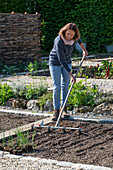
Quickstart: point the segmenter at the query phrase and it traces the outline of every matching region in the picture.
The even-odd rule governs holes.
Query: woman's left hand
[[[83,50],[83,56],[87,57],[88,53],[88,51],[87,50]]]

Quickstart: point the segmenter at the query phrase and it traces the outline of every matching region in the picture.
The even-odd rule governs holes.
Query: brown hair
[[[75,33],[74,37],[73,38],[74,41],[78,40],[80,37],[79,29],[78,28],[76,24],[74,23],[70,23],[66,24],[64,27],[63,26],[59,32],[59,35],[61,35],[61,37],[65,38],[65,32],[70,29],[74,31]]]

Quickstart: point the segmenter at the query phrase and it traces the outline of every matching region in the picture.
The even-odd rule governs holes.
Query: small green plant
[[[38,92],[38,88],[33,84],[34,85],[29,84],[31,85],[26,85],[25,89],[26,87],[26,90],[24,94],[26,96],[26,100],[27,99],[37,98]]]
[[[16,142],[17,145],[22,148],[24,146],[30,144],[29,134],[28,131],[26,136],[26,133],[22,132],[18,129],[16,129],[15,134],[17,135]]]
[[[15,146],[13,137],[12,135],[10,146],[11,144],[11,147],[15,149]]]
[[[11,87],[6,84],[8,83],[1,84],[0,82],[0,104],[1,102],[3,106],[5,102],[12,97],[14,97],[14,93]]]
[[[45,60],[41,62],[41,67],[44,71],[45,74],[45,70],[47,69],[47,60]]]
[[[43,94],[47,92],[48,86],[49,85],[41,82],[43,81],[41,81],[37,84],[33,84],[35,83],[31,84],[31,82],[29,85],[17,86],[16,87],[14,90],[16,98],[17,97],[19,97],[25,99],[29,99],[27,100],[31,99],[35,99],[38,98],[43,95]]]
[[[17,67],[18,67],[20,71],[25,71],[26,69],[26,65],[24,64],[20,61],[21,62],[19,62]]]
[[[50,92],[43,95],[44,96],[39,97],[38,104],[41,110],[44,110],[44,107],[45,103],[47,100],[51,100],[52,102],[53,98],[53,94],[54,93]]]
[[[34,139],[36,135],[36,131],[33,131],[32,140],[32,147],[34,152],[35,150],[34,146],[33,148],[34,144]]]
[[[11,74],[15,72],[19,71],[19,67],[18,69],[17,67],[12,65],[13,66],[10,66],[4,65],[2,71],[3,74]]]
[[[69,109],[72,109],[73,107],[77,107],[85,105],[89,105],[94,106],[95,104],[95,103],[94,99],[99,95],[98,86],[94,84],[91,85],[90,83],[85,84],[81,83],[84,81],[82,80],[77,83],[75,83],[73,87],[70,95],[68,101]]]
[[[40,65],[35,59],[34,63],[32,62],[30,62],[26,68],[30,73],[32,76],[34,70],[35,72],[39,69]]]
[[[104,64],[98,68],[98,71],[102,70],[101,74],[103,76],[101,77],[110,78],[112,75],[113,77],[113,65],[112,61],[109,62],[108,60],[104,60],[100,63]]]
[[[40,65],[35,59],[34,64],[34,68],[35,72],[39,69]]]
[[[31,76],[34,70],[34,66],[32,62],[30,62],[26,68],[26,69],[30,72]]]
[[[11,144],[11,139],[10,132],[9,130],[9,135],[8,142],[8,146],[12,145]]]
[[[18,147],[19,145],[19,149],[20,147],[22,151],[23,147],[24,147],[31,145],[29,146],[33,145],[32,146],[33,151],[35,151],[34,144],[34,139],[36,135],[36,131],[33,131],[32,137],[30,139],[29,134],[28,130],[27,132],[23,132],[17,128],[15,132],[15,133],[17,137],[15,139],[15,143]],[[14,138],[12,142],[13,144],[14,142]],[[15,149],[14,146],[13,149]]]

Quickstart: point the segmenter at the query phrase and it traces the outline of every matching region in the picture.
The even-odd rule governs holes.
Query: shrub
[[[52,102],[53,98],[52,92],[49,92],[43,95],[44,96],[39,97],[38,104],[41,110],[45,109],[44,108],[45,103],[47,100],[51,100]]]
[[[5,74],[11,74],[15,72],[18,72],[20,69],[15,66],[12,65],[12,66],[3,65],[2,73]]]
[[[68,101],[68,108],[71,109],[74,107],[77,107],[87,105],[94,106],[95,104],[95,98],[99,95],[98,86],[94,84],[91,85],[90,83],[86,84],[81,83],[84,81],[82,80],[77,83],[75,83],[70,94]]]
[[[41,82],[37,84],[37,85],[33,83],[32,85],[30,82],[30,85],[20,85],[16,86],[14,90],[15,94],[16,97],[20,97],[21,98],[31,100],[29,99],[34,99],[38,98],[43,95],[43,94],[47,92],[48,86],[48,84],[41,83],[43,82],[41,80]]]
[[[4,103],[10,99],[12,97],[14,97],[14,93],[11,87],[6,84],[8,83],[2,84],[0,82],[0,104],[1,102],[3,106],[4,104]]]
[[[39,69],[40,65],[35,59],[34,63],[30,62],[26,68],[26,70],[28,70],[32,76],[33,71],[35,71],[35,72]]]
[[[112,61],[108,62],[110,61],[104,60],[101,62],[102,64],[103,65],[98,68],[98,71],[102,71],[101,72],[102,77],[107,78],[111,78],[109,77],[113,76],[113,65]]]

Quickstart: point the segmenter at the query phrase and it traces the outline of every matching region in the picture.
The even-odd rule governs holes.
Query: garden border
[[[41,113],[24,112],[22,114],[22,111],[17,111],[2,109],[0,109],[0,112],[2,112],[14,114],[24,115],[29,116],[27,115],[32,116],[49,116],[48,118],[42,119],[35,122],[33,122],[29,124],[18,127],[20,130],[21,131],[23,132],[31,129],[31,127],[34,123],[34,126],[40,124],[43,120],[45,126],[47,123],[51,123],[52,122],[51,118],[51,114]],[[93,123],[100,123],[105,124],[103,123],[108,124],[113,124],[113,119],[102,119],[86,118],[80,117],[82,118],[71,116],[69,117],[71,118],[65,119],[63,120],[72,121],[81,121]],[[8,131],[5,131],[4,134],[5,134],[5,138],[8,138],[10,133],[10,136],[12,136],[16,134],[14,133],[17,128],[15,128]],[[0,133],[0,140],[4,139],[3,138],[3,133]]]
[[[98,166],[85,164],[75,163],[77,164],[70,162],[60,161],[42,158],[37,158],[28,156],[18,155],[9,154],[8,152],[4,152],[4,156],[3,154],[3,151],[0,151],[0,160],[7,159],[8,161],[13,159],[14,162],[14,159],[17,163],[17,161],[21,161],[21,163],[22,161],[21,166],[23,162],[22,163],[23,159],[25,161],[32,162],[33,165],[35,160],[37,162],[37,166],[39,165],[40,167],[40,163],[45,169],[45,166],[50,167],[54,166],[57,170],[58,167],[58,169],[63,168],[63,169],[67,168],[71,170],[73,168],[79,169],[81,168],[85,170],[89,169],[96,170],[113,170],[113,168],[108,167]],[[74,118],[74,122],[75,121],[79,120],[84,121],[99,123],[102,123],[102,119],[93,119],[83,118],[79,118],[71,116],[70,119],[67,119],[72,121]],[[22,113],[22,111],[16,111],[16,112],[12,110],[11,111],[10,109],[11,113],[20,114],[24,115],[23,114],[30,115],[30,112],[28,112],[28,114],[27,113],[27,112]],[[28,129],[25,130],[27,130],[31,129],[31,125],[34,123],[39,124],[41,120],[28,124]],[[51,122],[50,117],[46,118],[42,120],[45,120],[44,124],[49,123]],[[31,116],[35,115],[39,116],[41,115],[45,115],[45,113],[31,113]],[[4,110],[4,112],[9,112],[9,110],[7,110],[2,109],[2,111]],[[51,114],[47,114],[50,115],[51,117]],[[112,122],[113,124],[113,119]],[[11,135],[11,130],[10,133]],[[1,108],[0,110],[1,112]]]

